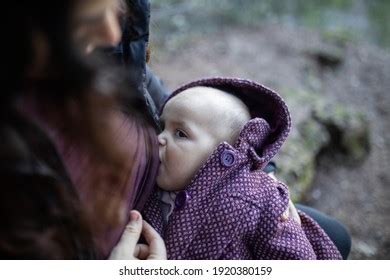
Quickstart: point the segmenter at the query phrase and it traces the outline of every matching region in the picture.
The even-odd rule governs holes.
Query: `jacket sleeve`
[[[165,87],[161,79],[155,75],[147,65],[146,66],[146,89],[149,93],[151,97],[154,102],[157,109],[159,111],[161,110],[162,106],[168,97],[169,95],[168,91]]]
[[[336,246],[330,238],[315,220],[303,212],[298,210],[301,221],[301,226],[312,246],[318,259],[327,260],[341,260],[342,258],[341,254],[338,250]]]
[[[288,192],[287,188],[283,183],[277,182],[274,187],[269,189],[269,196],[270,198],[262,211],[263,213],[259,219],[256,232],[254,237],[253,256],[254,259],[269,259],[273,260],[294,259],[316,259],[315,253],[301,226],[292,219],[282,220],[281,217],[288,204]]]

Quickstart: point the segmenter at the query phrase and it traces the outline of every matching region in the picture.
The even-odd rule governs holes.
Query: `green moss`
[[[281,91],[292,112],[294,126],[292,132],[275,160],[279,168],[278,169],[277,177],[286,183],[290,188],[291,197],[296,201],[301,200],[304,194],[310,187],[315,176],[316,164],[319,155],[322,155],[342,157],[343,164],[350,162],[356,163],[365,158],[369,151],[369,128],[367,119],[364,113],[351,108],[347,108],[341,103],[334,104],[323,98],[318,94],[306,90],[294,89],[285,89]]]
[[[307,148],[307,145],[300,135],[289,138],[279,155],[275,159],[277,163],[278,167],[277,177],[288,185],[290,190],[290,194],[293,201],[299,201],[307,190],[310,188],[315,172],[315,155],[311,149]]]
[[[334,151],[338,151],[343,155],[343,159],[345,162],[354,163],[364,159],[368,153],[370,144],[369,137],[369,123],[364,113],[350,108],[347,108],[340,104],[333,105],[327,104],[329,105],[317,107],[314,112],[314,118],[328,130],[331,138],[330,143],[330,148]]]
[[[346,45],[348,42],[355,41],[356,39],[356,35],[355,35],[348,29],[340,26],[336,28],[331,30],[324,30],[322,33],[322,37],[326,43],[327,42],[332,43],[337,45],[342,46]]]
[[[328,132],[321,124],[316,121],[312,119],[308,119],[299,125],[298,129],[301,135],[304,145],[305,149],[309,150],[315,155],[317,155],[321,148],[329,143],[330,137]]]

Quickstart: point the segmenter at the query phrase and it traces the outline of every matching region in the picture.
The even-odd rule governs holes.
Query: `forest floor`
[[[365,43],[349,42],[328,43],[320,34],[310,30],[269,25],[258,28],[226,28],[208,33],[186,34],[171,36],[164,42],[154,42],[152,33],[152,56],[150,66],[161,78],[170,90],[186,82],[200,78],[214,76],[229,76],[246,78],[257,81],[280,92],[283,97],[283,89],[289,88],[316,91],[332,102],[342,104],[362,112],[367,116],[370,124],[370,153],[363,161],[352,164],[347,164],[334,155],[325,155],[317,160],[316,174],[310,190],[306,194],[303,203],[314,207],[336,218],[347,227],[352,236],[352,248],[349,259],[390,259],[390,52]],[[341,59],[337,63],[321,64],[309,54],[316,50],[334,50],[341,51]],[[300,109],[291,107],[291,111]]]

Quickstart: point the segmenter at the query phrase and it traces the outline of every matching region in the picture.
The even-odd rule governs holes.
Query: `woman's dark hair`
[[[77,195],[72,187],[59,180],[52,174],[43,172],[40,174],[28,165],[23,166],[19,163],[16,168],[2,165],[0,173],[2,184],[0,203],[0,217],[2,221],[2,229],[0,233],[0,259],[90,259],[95,258],[96,254],[87,221],[80,208],[79,201]]]
[[[71,98],[81,100],[93,78],[94,72],[74,49],[72,42],[71,17],[76,0],[65,0],[47,1],[43,0],[29,1],[21,1],[11,1],[3,10],[1,29],[8,43],[1,45],[1,70],[2,80],[0,98],[0,135],[4,141],[0,151],[0,172],[1,176],[0,199],[0,214],[3,224],[0,234],[0,258],[13,259],[69,259],[92,258],[95,253],[88,218],[81,205],[77,194],[61,165],[59,170],[53,170],[48,162],[43,160],[50,158],[52,162],[61,162],[46,135],[17,112],[15,104],[18,99],[29,93],[35,94],[39,100],[61,107]],[[47,67],[52,75],[41,80],[29,79],[29,69],[33,66],[36,53],[35,44],[38,35],[43,35],[48,46]],[[34,145],[40,145],[41,149],[35,149]]]
[[[43,35],[49,44],[48,47],[48,59],[49,64],[47,67],[51,72],[52,76],[49,80],[41,81],[43,83],[56,83],[61,82],[61,86],[56,87],[64,91],[51,96],[60,99],[65,98],[73,92],[78,92],[79,89],[90,83],[93,73],[92,69],[88,67],[74,47],[71,29],[72,29],[71,16],[74,11],[77,0],[57,0],[55,1],[47,0],[23,1],[10,1],[3,12],[2,21],[6,21],[1,25],[2,33],[7,42],[6,44],[2,44],[0,52],[3,78],[1,100],[3,104],[13,98],[25,88],[31,86],[30,82],[27,78],[27,72],[29,68],[34,63],[35,55],[35,50],[34,45],[39,34]],[[33,81],[36,83],[40,81]]]

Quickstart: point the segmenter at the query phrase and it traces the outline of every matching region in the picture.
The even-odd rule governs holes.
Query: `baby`
[[[314,220],[299,211],[301,224],[291,218],[283,218],[289,202],[288,189],[284,184],[271,178],[262,169],[277,152],[286,138],[291,126],[289,112],[283,100],[275,93],[255,83],[238,79],[215,78],[193,82],[175,91],[164,105],[161,117],[163,130],[159,136],[159,153],[161,164],[158,171],[157,182],[159,188],[152,196],[142,215],[161,233],[166,243],[169,259],[341,259],[340,254],[330,239]]]

